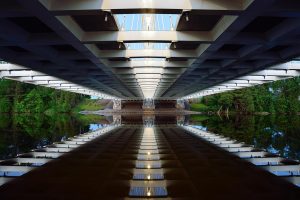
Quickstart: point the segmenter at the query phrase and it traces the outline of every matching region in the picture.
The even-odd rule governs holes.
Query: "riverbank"
[[[191,103],[190,105],[191,111],[194,111],[199,112],[203,114],[207,114],[209,115],[213,114],[220,115],[260,115],[271,115],[275,114],[284,115],[300,115],[300,112],[297,110],[291,110],[288,112],[282,112],[284,111],[279,112],[273,111],[274,112],[262,111],[242,111],[231,109],[222,109],[222,106],[218,109],[215,107],[208,106],[202,103]]]
[[[92,114],[108,116],[113,115],[187,115],[202,114],[199,112],[186,110],[178,109],[159,109],[151,110],[133,109],[124,109],[118,110],[108,109],[104,109],[106,110],[90,111],[82,111],[79,113],[87,115]]]
[[[72,112],[77,113],[83,111],[94,111],[101,110],[105,108],[109,102],[108,100],[99,100],[89,99],[85,99],[76,106],[72,109]]]

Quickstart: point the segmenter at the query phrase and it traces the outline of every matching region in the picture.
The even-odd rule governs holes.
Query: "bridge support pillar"
[[[185,100],[179,99],[177,101],[176,108],[181,109],[185,109]]]
[[[155,108],[155,106],[154,99],[144,99],[143,102],[143,109],[148,110],[154,110]]]
[[[185,119],[186,119],[184,115],[179,115],[181,116],[177,116],[177,124],[180,125],[185,125]]]
[[[113,109],[116,110],[121,110],[122,109],[122,105],[121,100],[113,100]]]
[[[122,124],[122,120],[121,115],[113,115],[113,124],[117,125],[121,125]]]
[[[143,118],[143,123],[144,127],[153,127],[154,125],[155,120],[155,116],[153,115],[144,115]]]

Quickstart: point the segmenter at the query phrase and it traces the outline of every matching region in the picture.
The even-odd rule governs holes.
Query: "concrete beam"
[[[116,61],[107,61],[105,64],[113,68],[128,68],[151,67],[161,67],[166,68],[164,67],[177,68],[184,68],[188,67],[191,63],[190,61],[169,61],[171,62],[165,61],[130,61],[126,62]]]
[[[267,82],[262,80],[261,81],[253,80],[230,80],[232,81],[224,82],[224,84],[248,84],[246,83],[255,84],[262,84]]]
[[[55,77],[52,77],[42,73],[33,71],[31,70],[19,70],[17,71],[0,71],[0,75],[5,78],[23,82],[30,83],[28,84],[41,85],[47,87],[68,91],[74,92],[87,95],[91,95],[109,99],[110,98],[116,98],[111,96],[110,96],[95,90],[90,89],[67,81],[61,80]],[[19,65],[18,67],[14,68],[22,69]]]
[[[58,80],[60,79],[50,76],[36,76],[32,77],[30,76],[27,76],[23,77],[5,77],[11,79],[12,79],[23,82],[32,81],[41,81],[50,80],[48,81],[54,80]]]
[[[147,49],[142,49],[140,50],[99,50],[98,55],[99,58],[148,58],[152,57],[155,58],[196,58],[199,56],[196,51],[192,50],[172,50],[168,49],[168,50]]]
[[[236,78],[238,80],[247,80],[262,81],[273,81],[279,80],[283,79],[277,76],[269,76],[259,75],[255,76],[249,75],[248,76],[244,76]]]
[[[214,41],[213,36],[211,32],[201,31],[145,31],[101,31],[97,32],[84,32],[81,38],[81,42],[87,44],[91,43],[104,42],[115,42],[113,41],[122,42],[176,42],[180,41],[189,42],[196,42],[198,43],[203,42],[210,43]]]
[[[164,10],[175,12],[171,10],[177,11],[186,10],[211,11],[209,10],[218,11],[241,11],[245,9],[253,1],[249,0],[233,0],[226,2],[222,0],[180,0],[176,1],[172,0],[157,1],[149,0],[129,0],[125,1],[113,0],[39,0],[47,8],[51,11],[62,15],[67,14],[70,12],[75,13],[73,12],[100,11],[111,11],[114,13],[118,12],[125,13],[123,12],[129,13],[127,12],[133,13],[137,10],[145,12],[150,12]]]
[[[205,96],[222,92],[229,91],[227,90],[239,89],[247,87],[251,87],[251,86],[273,81],[300,76],[300,65],[298,61],[292,61],[290,62],[289,62],[273,66],[265,70],[258,71],[250,74],[246,76],[238,77],[233,80],[222,83],[208,88],[187,96],[183,98],[185,98],[189,99],[190,98],[196,98],[201,96]]]
[[[30,70],[24,70],[20,71],[0,71],[0,77],[26,77],[43,76],[47,76],[46,74]]]
[[[294,70],[282,70],[270,69],[266,69],[268,70],[264,70],[250,74],[252,76],[284,76],[282,77],[289,76],[298,76],[300,75],[300,71]]]
[[[130,74],[180,74],[184,72],[186,70],[182,68],[160,68],[156,67],[154,68],[148,67],[150,68],[136,68],[130,69],[114,68],[113,71],[114,73],[119,75]]]

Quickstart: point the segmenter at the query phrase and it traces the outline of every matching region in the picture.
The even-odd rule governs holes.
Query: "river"
[[[280,154],[282,157],[300,160],[300,116],[246,116],[231,116],[227,117],[196,115],[191,116],[186,116],[184,123],[196,126],[209,131],[223,135],[254,146],[258,148],[262,148],[272,153]],[[60,141],[75,135],[99,128],[104,124],[108,124],[112,122],[112,117],[93,116],[79,116],[65,115],[61,114],[56,116],[34,115],[0,115],[0,160],[14,157],[18,154],[30,151],[32,149],[37,149],[54,142]]]

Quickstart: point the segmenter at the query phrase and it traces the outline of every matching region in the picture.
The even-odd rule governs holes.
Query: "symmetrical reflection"
[[[47,195],[55,191],[62,193],[70,199],[82,199],[82,195],[89,194],[93,197],[104,199],[219,199],[226,197],[230,199],[241,199],[248,192],[264,198],[266,194],[273,197],[277,195],[270,192],[274,190],[283,195],[285,191],[299,190],[294,185],[275,176],[279,176],[299,186],[300,170],[299,162],[277,155],[225,135],[210,132],[203,124],[190,125],[187,116],[170,116],[145,114],[139,116],[131,115],[125,116],[117,115],[110,118],[111,125],[91,124],[95,128],[100,127],[100,129],[76,136],[35,149],[28,153],[23,153],[14,158],[0,162],[0,180],[2,184],[18,176],[23,176],[0,188],[1,195],[5,194],[10,196],[12,191],[21,186],[21,190],[30,196],[35,194],[36,188],[40,188],[40,183],[48,184]],[[22,175],[43,165],[45,165],[25,176]],[[220,188],[217,193],[211,193],[216,188]],[[18,199],[23,192],[19,192]],[[265,188],[262,191],[256,188]],[[55,162],[47,163],[55,159]],[[71,151],[77,147],[76,151]],[[67,193],[65,188],[69,188]],[[52,182],[48,182],[50,178]]]
[[[139,149],[135,167],[133,175],[133,180],[131,181],[130,188],[129,196],[134,197],[163,197],[167,196],[166,183],[164,180],[164,174],[161,163],[160,158],[159,151],[155,134],[155,129],[152,127],[145,127],[143,130],[143,134]]]
[[[278,176],[283,177],[289,181],[290,181],[296,185],[300,186],[300,163],[297,161],[280,157],[278,155],[270,153],[262,149],[258,149],[250,145],[246,145],[245,143],[225,137],[221,135],[213,133],[191,126],[187,126],[183,125],[182,127],[186,130],[215,145],[222,148],[231,153],[256,165],[261,167],[266,170]]]
[[[16,177],[21,176],[37,167],[41,166],[48,162],[61,156],[66,153],[67,153],[84,144],[100,136],[109,132],[117,127],[119,125],[110,125],[108,126],[104,126],[96,131],[84,133],[77,136],[71,137],[63,141],[54,143],[51,145],[44,146],[43,148],[37,149],[33,149],[31,152],[27,153],[20,154],[15,158],[10,159],[6,160],[0,162],[0,186]]]
[[[231,115],[227,117],[225,116],[218,116],[192,115],[188,123],[186,120],[185,124],[190,124],[202,129],[228,137],[253,146],[257,148],[262,148],[271,153],[280,155],[285,158],[300,160],[300,137],[299,133],[300,127],[300,116],[294,115],[270,115],[266,116],[252,115]]]
[[[15,114],[11,115],[2,113],[0,116],[0,160],[4,160],[16,157],[19,154],[28,152],[32,149],[38,149],[55,142],[64,140],[67,138],[75,136],[86,132],[95,130],[102,127],[103,124],[109,124],[113,119],[106,118],[102,116],[88,115],[90,116],[85,115],[55,114],[51,115],[37,114]]]

